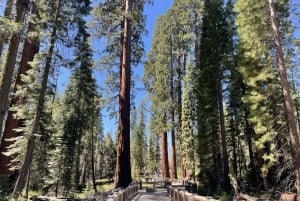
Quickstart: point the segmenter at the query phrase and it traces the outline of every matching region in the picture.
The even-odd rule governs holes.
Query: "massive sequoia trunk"
[[[11,184],[17,178],[13,178],[17,175],[9,171],[10,158],[2,153],[8,151],[8,147],[13,143],[11,141],[7,141],[7,139],[17,137],[18,133],[14,130],[22,126],[22,120],[13,118],[14,112],[9,110],[5,124],[5,127],[1,141],[0,148],[0,174],[2,178],[1,181],[5,181],[9,176],[11,183],[9,182],[6,184]],[[17,75],[14,88],[14,94],[16,93],[18,87],[22,86],[23,84],[21,77],[23,75],[30,69],[29,61],[33,61],[34,56],[39,50],[39,41],[36,39],[32,39],[26,38],[24,44],[20,66]],[[20,101],[20,97],[14,95],[12,98],[10,104],[12,106],[18,104],[23,104]],[[29,23],[28,33],[33,29],[33,25]]]
[[[119,103],[119,122],[118,127],[117,150],[117,156],[115,178],[114,188],[122,187],[126,187],[130,184],[132,180],[131,176],[130,153],[130,84],[131,50],[131,22],[130,15],[132,4],[132,0],[124,0],[123,3],[124,16],[123,17],[121,27],[122,32],[121,35],[121,41],[120,74],[120,80]]]
[[[44,71],[42,77],[41,84],[41,88],[39,94],[38,100],[34,117],[31,130],[28,139],[24,162],[23,163],[18,176],[13,192],[13,197],[18,197],[24,188],[26,181],[26,179],[29,173],[30,168],[33,158],[33,153],[35,145],[35,138],[36,138],[34,134],[36,134],[38,130],[42,111],[43,110],[44,100],[46,92],[48,80],[49,75],[51,68],[52,57],[54,49],[54,44],[56,40],[58,22],[60,15],[61,0],[59,2],[58,0],[57,10],[55,18],[54,25],[51,36],[49,47],[46,58]]]
[[[299,137],[296,124],[290,92],[289,84],[288,82],[284,59],[280,37],[277,23],[276,16],[275,6],[273,0],[269,0],[269,5],[271,21],[274,36],[275,42],[275,44],[277,52],[276,51],[278,61],[279,73],[281,84],[283,99],[284,97],[284,102],[285,110],[287,118],[287,123],[289,131],[291,141],[292,151],[292,156],[294,161],[296,180],[296,186],[298,194],[300,193],[300,150]]]
[[[1,78],[0,95],[1,99],[0,100],[0,132],[2,132],[2,127],[8,104],[8,101],[9,93],[13,78],[13,75],[17,58],[18,51],[20,42],[20,36],[21,32],[17,32],[19,33],[16,33],[11,37],[10,42],[8,49],[8,53],[7,58],[2,74]],[[16,13],[17,11],[16,22],[19,23],[23,23],[25,14],[28,8],[28,1],[20,0],[18,0],[16,4]]]

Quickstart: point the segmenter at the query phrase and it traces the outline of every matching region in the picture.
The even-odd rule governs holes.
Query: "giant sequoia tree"
[[[106,38],[108,43],[104,51],[105,55],[102,60],[102,65],[111,67],[120,66],[118,71],[119,75],[119,110],[118,137],[117,141],[118,146],[115,179],[115,188],[128,186],[132,180],[131,176],[130,155],[130,96],[131,74],[131,63],[135,64],[139,62],[143,52],[143,46],[141,40],[141,36],[144,31],[144,20],[143,11],[145,1],[117,0],[109,0],[102,3],[94,9],[95,26],[99,29],[97,35]],[[117,73],[110,69],[110,74],[116,75]],[[112,85],[116,87],[116,82]]]

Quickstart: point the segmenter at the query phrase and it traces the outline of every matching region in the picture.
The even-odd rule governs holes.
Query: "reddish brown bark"
[[[117,156],[115,178],[114,188],[123,187],[127,187],[132,181],[131,175],[130,154],[130,85],[131,51],[131,21],[129,17],[130,11],[131,13],[132,1],[130,0],[124,0],[124,8],[125,14],[122,21],[121,28],[123,30],[121,34],[121,47],[120,80],[119,103],[119,118],[118,131],[117,152]]]
[[[162,150],[162,178],[170,178],[169,167],[168,155],[167,136],[167,132],[163,131],[165,132],[162,132],[162,137],[161,141],[162,145],[161,152]]]
[[[291,142],[292,151],[292,155],[294,163],[296,179],[296,184],[297,192],[300,193],[300,151],[299,136],[297,131],[296,120],[293,109],[293,106],[290,93],[290,87],[288,82],[285,64],[284,57],[282,49],[281,41],[279,32],[276,17],[276,13],[275,6],[273,0],[269,0],[269,5],[271,21],[275,43],[278,62],[280,80],[281,82],[282,93],[284,101],[284,105],[287,118],[287,123],[289,131]]]
[[[17,137],[18,134],[16,133],[15,129],[22,126],[22,120],[18,120],[14,118],[14,112],[10,111],[9,110],[8,115],[5,123],[5,127],[3,135],[0,146],[0,175],[7,177],[13,173],[9,171],[10,158],[3,154],[5,152],[9,149],[8,148],[13,142],[6,140],[12,138]],[[27,38],[24,43],[24,45],[20,66],[18,70],[14,88],[14,95],[17,90],[17,87],[22,86],[23,82],[22,83],[21,76],[27,73],[25,72],[31,68],[29,64],[28,63],[29,61],[33,61],[34,56],[39,50],[39,42],[35,40],[31,40]],[[18,104],[21,102],[20,97],[14,96],[13,95],[10,105],[12,106]],[[32,25],[29,25],[29,30],[33,29]],[[11,178],[12,181],[15,178]]]
[[[11,37],[10,42],[8,49],[7,59],[2,73],[0,91],[0,98],[1,96],[0,103],[0,132],[2,132],[2,128],[4,120],[8,105],[9,93],[11,88],[13,77],[13,75],[15,68],[20,40],[20,32],[19,32],[17,33],[16,33]],[[16,4],[16,10],[17,14],[16,18],[16,22],[21,23],[23,23],[25,14],[28,8],[28,1],[18,0]]]

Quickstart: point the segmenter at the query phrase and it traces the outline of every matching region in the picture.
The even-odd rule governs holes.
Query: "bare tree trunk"
[[[232,164],[233,168],[233,171],[235,175],[238,175],[238,171],[237,156],[237,151],[236,138],[235,140],[236,136],[236,130],[237,130],[234,124],[234,119],[233,115],[237,114],[236,113],[235,110],[233,113],[235,114],[231,115],[230,123],[231,127],[231,140],[232,150],[233,160]]]
[[[4,12],[4,16],[5,18],[9,18],[12,10],[13,5],[15,4],[16,0],[7,0],[7,1]],[[0,31],[0,57],[1,57],[4,45],[4,44],[9,36],[7,36],[3,34]]]
[[[93,115],[92,123],[91,138],[91,160],[92,172],[92,176],[93,188],[95,193],[97,192],[97,188],[95,178],[95,169],[94,154],[94,121],[95,115]],[[94,101],[94,96],[93,99],[93,105],[95,104]]]
[[[183,152],[182,145],[182,136],[181,138],[182,132],[182,86],[181,82],[182,78],[182,74],[180,62],[178,64],[177,73],[179,82],[177,87],[178,97],[178,129],[177,134],[181,142],[179,142],[180,160],[181,175],[181,179],[182,179],[186,178],[187,174],[186,168],[184,164],[184,158],[185,156]],[[185,70],[186,62],[186,58],[184,55],[183,62],[183,73]],[[179,58],[178,59],[179,61]]]
[[[171,135],[171,178],[173,179],[177,179],[177,174],[176,155],[176,145],[175,126],[175,110],[174,85],[174,73],[173,58],[172,45],[171,43],[170,53],[171,59],[170,78],[170,82],[171,88],[170,93],[172,102],[171,113],[171,119],[173,126],[172,124]],[[172,42],[171,37],[170,35],[170,40],[172,44]]]
[[[13,143],[11,141],[7,141],[7,139],[17,137],[18,133],[14,129],[21,127],[23,121],[19,119],[16,119],[13,117],[14,113],[13,111],[8,111],[8,113],[5,124],[3,135],[0,146],[0,174],[4,177],[10,177],[9,184],[15,182],[17,175],[9,171],[10,157],[3,154],[3,153],[8,151],[8,147]],[[16,92],[18,87],[23,85],[21,77],[23,75],[31,68],[28,62],[33,60],[34,56],[39,50],[39,41],[36,39],[31,39],[26,38],[25,40],[20,66],[18,70],[14,88],[14,95]],[[10,105],[20,104],[20,97],[13,95]],[[30,22],[28,32],[32,31],[33,26]]]
[[[13,75],[17,58],[18,51],[20,42],[20,32],[19,32],[17,33],[16,33],[11,37],[9,46],[8,51],[7,59],[3,70],[1,78],[0,95],[1,99],[0,100],[0,132],[2,133],[3,128],[3,123],[6,111],[7,111],[9,94],[10,88],[12,83]],[[28,1],[18,0],[17,1],[16,8],[17,12],[16,21],[18,23],[23,23],[25,14],[28,8]]]
[[[222,87],[221,80],[221,76],[219,71],[218,80],[218,85],[217,89],[218,97],[219,117],[220,121],[221,139],[222,149],[222,155],[223,161],[222,159],[223,165],[223,187],[225,190],[229,190],[231,185],[230,183],[229,172],[228,154],[227,149],[226,135],[225,126],[224,114],[223,103]]]
[[[299,137],[296,124],[290,92],[290,89],[288,81],[287,76],[282,48],[281,41],[276,18],[276,13],[275,6],[273,0],[269,0],[269,4],[270,14],[273,32],[275,41],[275,45],[277,50],[277,55],[279,71],[280,78],[283,98],[284,98],[284,102],[285,110],[287,118],[287,123],[289,131],[291,141],[292,151],[292,156],[294,160],[295,171],[296,179],[296,183],[297,193],[300,193],[300,150]]]
[[[75,186],[78,191],[80,188],[80,183],[81,169],[80,165],[81,159],[80,161],[81,147],[81,136],[79,136],[77,147],[76,155],[75,170]],[[79,132],[78,130],[77,132]],[[70,190],[69,188],[68,190]]]
[[[120,78],[119,105],[119,116],[118,133],[117,152],[117,156],[115,177],[114,188],[123,187],[127,187],[132,181],[131,175],[130,154],[130,89],[131,55],[131,21],[130,16],[132,4],[132,0],[123,0],[123,9],[125,12],[122,21],[121,29],[123,30],[121,34],[121,49]]]
[[[162,145],[162,160],[161,158],[162,166],[162,178],[170,178],[169,167],[168,155],[167,136],[167,132],[165,131],[162,132],[162,137],[161,141]]]
[[[55,19],[54,26],[51,36],[50,44],[49,49],[47,55],[45,67],[44,72],[42,77],[40,93],[38,99],[38,101],[34,119],[33,120],[32,128],[30,134],[31,134],[28,140],[27,148],[24,161],[20,170],[20,172],[13,191],[13,197],[18,197],[21,193],[23,189],[26,182],[26,178],[29,171],[30,166],[32,162],[35,142],[35,135],[33,134],[37,133],[41,115],[43,108],[44,99],[46,92],[48,79],[51,66],[51,62],[54,48],[54,44],[56,39],[57,24],[60,14],[61,1],[62,0],[58,1],[57,10]]]

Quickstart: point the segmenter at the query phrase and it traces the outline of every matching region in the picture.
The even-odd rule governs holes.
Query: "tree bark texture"
[[[175,109],[174,105],[175,101],[174,94],[174,74],[173,59],[173,55],[172,48],[170,48],[171,64],[171,70],[170,68],[171,74],[170,78],[171,84],[171,88],[170,92],[171,98],[173,104],[171,108],[171,120],[173,125],[171,131],[171,178],[173,179],[177,179],[177,174],[176,155],[176,145],[175,126]],[[170,35],[170,39],[171,43],[172,43],[171,37]],[[172,44],[170,45],[172,46]]]
[[[0,131],[2,134],[3,127],[3,123],[7,109],[8,105],[8,101],[10,88],[12,83],[13,75],[17,58],[20,41],[20,32],[19,32],[17,33],[16,33],[11,37],[10,42],[8,49],[8,53],[5,65],[2,74],[1,78],[0,95],[1,99],[0,100]],[[25,14],[28,9],[28,1],[21,0],[17,0],[16,7],[17,16],[16,17],[16,22],[19,23],[23,23]]]
[[[35,114],[33,121],[32,127],[28,141],[25,156],[25,158],[19,173],[13,192],[13,197],[18,197],[21,193],[24,188],[26,182],[26,178],[30,168],[32,162],[35,143],[35,135],[33,134],[36,134],[38,130],[40,119],[43,108],[44,99],[46,92],[49,74],[51,67],[52,56],[53,54],[54,48],[54,44],[56,40],[57,24],[59,19],[60,13],[61,1],[62,0],[58,1],[56,17],[55,18],[54,27],[52,31],[49,49],[48,49],[45,67],[44,70],[43,77],[42,75],[41,87],[38,99],[37,106]]]
[[[217,89],[219,114],[220,124],[221,137],[222,151],[222,155],[223,161],[222,159],[223,165],[223,187],[225,190],[229,190],[231,185],[230,183],[229,172],[229,164],[228,159],[227,144],[226,140],[225,121],[224,117],[223,100],[222,90],[221,77],[220,73],[219,71],[218,81],[218,85]]]
[[[168,151],[167,134],[167,132],[165,131],[162,132],[162,137],[161,141],[162,145],[162,154],[161,159],[162,157],[161,161],[162,165],[162,177],[163,179],[168,178],[170,178],[169,168]]]
[[[117,150],[117,156],[114,188],[123,187],[127,187],[132,181],[131,175],[130,154],[130,89],[131,55],[131,22],[130,15],[132,4],[132,0],[123,0],[123,9],[125,14],[122,19],[121,26],[122,33],[121,34],[121,41],[120,74],[119,104],[119,122],[118,127]]]
[[[4,177],[10,177],[9,181],[12,182],[11,183],[15,181],[17,175],[9,171],[10,157],[3,154],[3,153],[8,151],[8,147],[13,143],[6,140],[8,139],[16,137],[19,135],[14,129],[21,127],[23,121],[19,119],[14,119],[14,111],[8,111],[8,114],[6,120],[3,134],[0,145],[0,175]],[[39,50],[39,41],[36,39],[32,39],[26,38],[24,44],[20,66],[17,73],[13,94],[16,94],[17,88],[23,85],[21,77],[26,74],[27,70],[31,68],[28,62],[33,60],[34,56]],[[22,104],[20,98],[14,95],[13,96],[10,103],[11,106],[18,104]],[[29,33],[33,28],[33,26],[30,22],[28,30]]]
[[[294,160],[295,171],[296,179],[296,184],[297,192],[299,195],[300,191],[300,151],[299,136],[297,130],[296,122],[294,113],[293,108],[292,101],[290,93],[290,87],[288,82],[285,64],[284,57],[282,49],[281,41],[279,32],[276,17],[276,13],[275,6],[273,0],[269,0],[269,5],[271,21],[275,43],[276,48],[277,52],[276,51],[278,61],[279,73],[281,83],[282,93],[284,101],[284,105],[287,118],[287,123],[289,131],[291,141],[292,151],[292,156]]]
[[[181,179],[182,179],[186,178],[187,174],[186,168],[184,164],[184,155],[182,145],[182,137],[179,135],[182,135],[182,97],[182,86],[181,82],[178,82],[177,90],[178,94],[178,128],[177,135],[181,142],[179,142],[180,160],[181,175]],[[178,62],[178,66],[177,70],[178,80],[182,80],[182,72],[180,66],[180,62]],[[183,71],[185,71],[186,62],[186,58],[184,56],[183,62],[184,60],[183,67]],[[180,58],[178,58],[178,61],[180,61]]]

